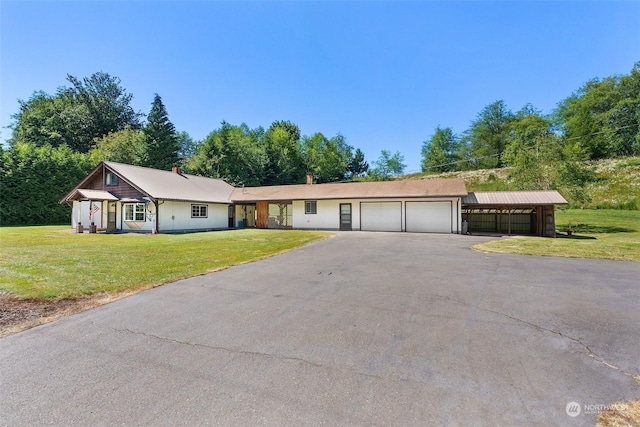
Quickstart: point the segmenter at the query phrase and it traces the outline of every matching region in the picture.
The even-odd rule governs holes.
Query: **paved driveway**
[[[471,236],[351,232],[273,258],[160,287],[69,318],[0,340],[0,424],[5,425],[292,425],[595,425],[597,409],[618,400],[640,398],[640,386],[631,376],[640,374],[640,267],[639,263],[484,254],[469,250],[471,244],[488,239]],[[575,400],[583,413],[573,418],[566,414],[566,405]]]

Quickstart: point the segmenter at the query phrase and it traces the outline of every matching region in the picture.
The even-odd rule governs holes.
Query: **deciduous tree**
[[[293,184],[301,182],[304,179],[305,173],[301,147],[301,136],[298,126],[288,121],[275,121],[266,132],[264,138],[264,146],[266,157],[266,161],[263,184],[268,185]]]
[[[80,79],[67,74],[67,79],[73,86],[69,88],[61,87],[53,96],[41,91],[34,93],[28,101],[20,101],[20,111],[13,116],[14,121],[11,126],[13,130],[12,144],[20,142],[39,146],[50,145],[54,147],[67,145],[74,150],[85,153],[91,149],[95,139],[126,128],[139,129],[142,113],[136,113],[130,105],[132,97],[120,84],[120,79],[99,71],[88,78]]]
[[[128,128],[123,130],[111,133],[101,138],[96,139],[94,148],[90,151],[90,155],[93,162],[97,164],[101,161],[110,161],[140,166],[144,166],[147,152],[147,146],[145,136],[142,131]]]
[[[393,176],[398,176],[403,174],[406,167],[404,163],[404,156],[398,151],[392,154],[389,150],[382,150],[380,156],[377,161],[374,162],[375,166],[368,174],[374,179],[387,179]]]
[[[475,161],[472,168],[489,168],[502,167],[503,163],[501,157],[503,151],[507,143],[509,125],[513,115],[501,99],[486,106],[478,115],[476,119],[466,133],[466,137],[469,142],[471,153]]]
[[[434,135],[427,141],[423,141],[422,152],[422,172],[441,172],[457,170],[456,157],[456,152],[458,148],[458,140],[451,128],[445,128],[443,129],[438,126],[435,131]]]

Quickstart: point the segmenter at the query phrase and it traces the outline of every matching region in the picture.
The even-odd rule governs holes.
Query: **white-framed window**
[[[305,201],[305,214],[317,214],[317,201]]]
[[[118,185],[118,176],[111,172],[106,172],[105,179],[105,185],[109,186],[113,186]]]
[[[135,203],[130,204],[125,204],[124,207],[125,212],[125,216],[124,221],[145,221],[146,219],[145,211],[145,207],[144,203]]]
[[[208,214],[208,205],[204,205],[194,204],[195,205],[191,205],[191,217],[194,218],[207,218]]]

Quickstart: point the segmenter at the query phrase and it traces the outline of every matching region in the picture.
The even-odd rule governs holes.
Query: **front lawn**
[[[556,228],[559,232],[557,238],[527,237],[521,237],[505,238],[473,246],[474,249],[487,252],[512,253],[531,255],[536,255],[623,260],[640,262],[640,211],[610,210],[588,210],[570,209],[570,210],[556,210]],[[569,227],[573,232],[572,236],[567,234]]]
[[[257,230],[251,229],[174,235],[166,234],[154,235],[132,234],[75,234],[67,227],[50,227],[9,227],[0,229],[0,291],[24,298],[63,298],[100,293],[115,293],[120,291],[141,289],[259,259],[283,252],[328,237],[327,233],[307,231],[275,230]]]

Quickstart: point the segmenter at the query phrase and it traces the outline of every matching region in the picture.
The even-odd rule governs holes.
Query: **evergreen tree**
[[[162,170],[169,170],[179,162],[179,146],[174,125],[169,121],[167,111],[159,95],[155,94],[151,109],[148,118],[148,122],[143,130],[145,137],[147,148],[147,152],[145,158],[145,166]]]
[[[357,148],[347,167],[347,171],[350,177],[353,178],[359,177],[367,173],[369,169],[369,164],[365,160],[364,152]]]

